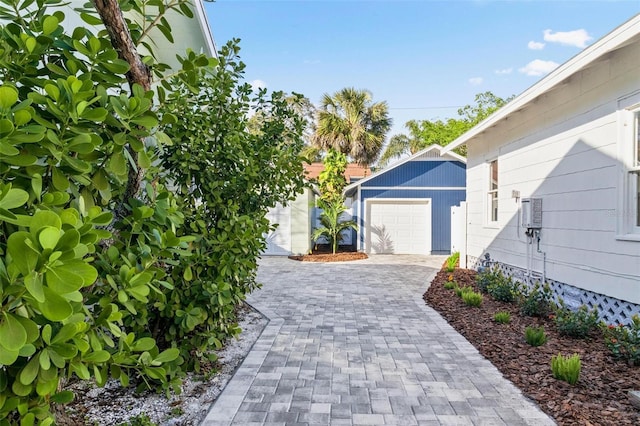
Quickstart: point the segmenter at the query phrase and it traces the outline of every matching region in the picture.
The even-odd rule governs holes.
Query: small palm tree
[[[332,203],[323,202],[319,199],[318,204],[323,210],[320,216],[320,222],[323,227],[315,229],[312,235],[312,239],[316,241],[323,237],[327,239],[332,249],[333,254],[335,254],[337,250],[339,242],[343,239],[342,233],[344,230],[351,229],[357,230],[357,224],[354,220],[341,221],[341,217],[346,210],[343,201]]]

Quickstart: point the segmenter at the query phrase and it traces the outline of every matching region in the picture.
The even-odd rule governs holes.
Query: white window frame
[[[618,154],[621,172],[619,176],[617,223],[617,240],[640,241],[640,118],[640,93],[637,93],[618,102],[623,109],[619,111],[619,117]]]
[[[500,217],[499,200],[499,191],[500,187],[499,182],[499,162],[497,157],[487,162],[486,175],[487,189],[485,195],[486,210],[485,223],[489,226],[497,226]],[[497,170],[495,182],[495,190],[493,187],[494,181],[492,176],[493,172],[492,166],[495,162]],[[494,216],[494,200],[495,202],[495,219]]]

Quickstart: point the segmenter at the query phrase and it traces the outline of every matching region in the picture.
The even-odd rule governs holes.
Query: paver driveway
[[[439,256],[379,256],[362,261],[318,264],[297,262],[284,258],[265,258],[260,262],[259,279],[265,286],[249,297],[249,302],[269,318],[270,322],[248,356],[211,409],[203,424],[207,426],[237,424],[295,425],[299,424],[372,425],[545,425],[555,424],[509,382],[460,335],[422,301],[421,295],[445,257]]]

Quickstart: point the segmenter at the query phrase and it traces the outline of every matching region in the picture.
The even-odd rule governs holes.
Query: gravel
[[[219,371],[207,379],[201,374],[190,373],[183,381],[181,394],[168,397],[162,394],[148,392],[138,395],[132,387],[122,388],[117,380],[109,380],[102,389],[85,382],[76,382],[68,387],[76,393],[76,399],[65,408],[64,421],[58,423],[72,425],[85,424],[106,426],[126,424],[134,418],[145,415],[155,424],[166,426],[198,425],[205,417],[211,405],[220,394],[246,356],[268,322],[262,315],[247,305],[248,309],[241,310],[238,323],[243,331],[238,338],[228,340],[223,348],[217,351]]]

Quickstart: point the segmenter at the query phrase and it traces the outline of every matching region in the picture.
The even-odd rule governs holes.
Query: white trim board
[[[438,190],[445,191],[456,190],[465,191],[467,187],[414,187],[392,186],[393,187],[385,186],[373,186],[371,187],[360,187],[360,191],[379,190]],[[410,200],[411,198],[407,199]]]

